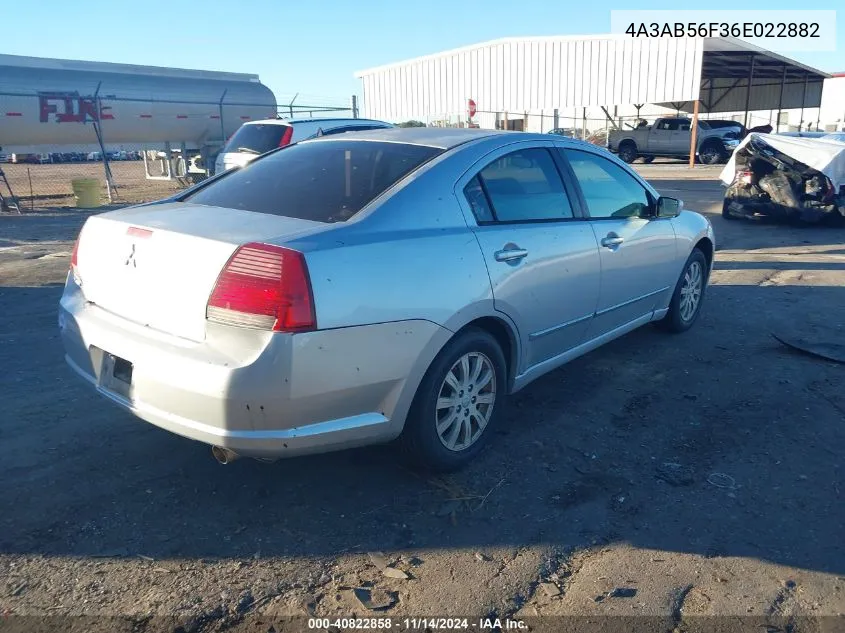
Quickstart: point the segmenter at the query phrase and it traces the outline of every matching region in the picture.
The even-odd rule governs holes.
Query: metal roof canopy
[[[704,42],[701,69],[701,88],[699,98],[702,111],[710,113],[764,110],[775,110],[820,107],[823,83],[828,74],[744,41],[732,38],[706,38]],[[694,111],[694,104],[691,100],[680,103],[664,102],[659,104],[690,112]]]
[[[476,100],[479,112],[513,112],[652,103],[692,113],[697,99],[704,112],[719,112],[820,107],[822,82],[829,75],[736,38],[634,38],[624,35],[612,35],[503,38],[361,71],[355,75],[363,81],[365,114],[369,117],[395,120],[450,113],[464,113],[469,98]]]

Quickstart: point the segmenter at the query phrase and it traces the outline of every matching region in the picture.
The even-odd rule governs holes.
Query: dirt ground
[[[179,631],[308,629],[307,621],[285,617],[393,617],[392,629],[438,630],[440,623],[405,623],[403,618],[449,616],[521,618],[535,630],[677,630],[836,631],[845,629],[845,366],[793,351],[771,336],[800,336],[826,343],[845,344],[845,230],[722,220],[718,169],[677,165],[637,166],[664,193],[711,217],[719,243],[715,268],[701,318],[689,333],[673,336],[647,326],[546,376],[511,398],[495,442],[470,468],[449,477],[427,478],[406,469],[390,446],[264,464],[249,460],[218,466],[206,446],[166,433],[123,412],[96,395],[64,366],[55,313],[74,237],[86,215],[75,211],[0,217],[0,604],[0,627],[47,621],[84,630]],[[471,618],[469,629],[485,628]]]
[[[105,185],[104,167],[102,162],[70,162],[57,164],[0,164],[0,168],[4,171],[15,196],[24,210],[41,210],[53,207],[69,207],[76,204],[72,188],[72,180],[82,178],[94,178],[103,183],[102,196],[104,203],[108,200]],[[148,180],[145,175],[144,163],[140,160],[126,161],[110,161],[110,165],[116,189],[113,193],[113,203],[135,204],[167,197],[181,187],[176,181]],[[6,196],[8,192],[4,183],[0,182],[0,195]]]

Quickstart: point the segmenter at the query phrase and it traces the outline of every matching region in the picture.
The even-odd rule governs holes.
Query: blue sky
[[[576,3],[580,10],[561,0],[429,0],[419,3],[372,0],[291,3],[280,0],[191,0],[168,3],[104,0],[33,0],[2,3],[3,37],[0,41],[0,53],[256,73],[283,104],[299,91],[298,103],[347,102],[351,94],[361,92],[360,82],[352,76],[357,70],[506,36],[595,34],[609,32],[611,8],[672,9],[670,2],[604,3]],[[824,71],[845,71],[845,10],[837,16],[837,53],[784,53]],[[759,10],[761,22],[769,9],[797,9],[795,1],[775,0],[732,2],[713,0],[700,8]],[[842,1],[815,0],[807,9],[838,9]]]

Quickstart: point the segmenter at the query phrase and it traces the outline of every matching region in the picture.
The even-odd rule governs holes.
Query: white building
[[[697,100],[701,118],[738,118],[751,126],[780,121],[791,126],[817,122],[821,116],[832,118],[821,122],[841,125],[844,113],[823,105],[822,88],[827,74],[748,43],[730,38],[636,39],[623,35],[510,38],[496,40],[357,72],[363,82],[363,116],[394,121],[419,120],[430,124],[463,125],[545,132],[555,127],[594,131],[628,119],[680,112],[692,113]],[[475,104],[476,115],[469,119],[470,102]]]

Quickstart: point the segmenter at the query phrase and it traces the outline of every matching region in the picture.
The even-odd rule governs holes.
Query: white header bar
[[[675,39],[696,37],[705,38],[723,37],[740,39],[760,47],[777,52],[836,52],[836,11],[831,10],[612,10],[611,15],[611,33],[626,35],[632,39]]]

